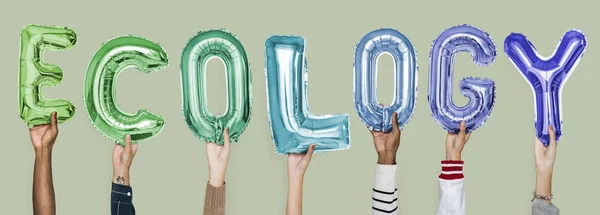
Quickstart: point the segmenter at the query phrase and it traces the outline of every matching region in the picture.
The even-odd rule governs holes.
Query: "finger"
[[[468,133],[465,135],[465,145],[466,143],[469,139],[470,139],[471,135],[473,132],[472,131]]]
[[[58,128],[57,123],[58,125],[57,118],[57,112],[53,112],[51,115],[51,130],[54,132],[58,132]]]
[[[307,166],[310,162],[315,149],[316,145],[317,144],[311,144],[309,147],[307,152],[303,159]]]
[[[384,104],[383,103],[379,103],[380,106],[383,107],[384,107]]]
[[[549,125],[549,127],[548,132],[550,137],[550,141],[549,146],[552,151],[553,154],[556,148],[557,144],[556,140],[556,136],[555,131],[552,125]]]
[[[461,141],[465,141],[465,137],[466,129],[465,122],[463,121],[462,120],[459,126],[459,132],[458,136]]]
[[[131,144],[131,136],[128,134],[127,134],[124,139],[125,143],[125,151],[130,152],[131,152],[132,149]]]
[[[395,132],[400,132],[399,125],[397,117],[397,113],[395,111],[392,115],[392,123],[391,121],[392,127],[392,131]]]
[[[225,128],[224,132],[223,136],[224,134],[224,147],[228,148],[230,147],[230,143],[229,128]]]
[[[131,146],[132,152],[132,154],[134,157],[138,149],[138,144],[132,144]]]

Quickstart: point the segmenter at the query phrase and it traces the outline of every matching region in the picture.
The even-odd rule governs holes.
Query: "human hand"
[[[396,165],[396,154],[399,147],[400,142],[401,132],[399,128],[397,117],[397,113],[395,111],[392,116],[392,131],[390,132],[374,131],[370,131],[373,137],[373,140],[378,157],[378,164],[391,165]]]
[[[551,185],[554,163],[555,163],[557,144],[556,139],[555,132],[551,124],[548,131],[550,138],[550,142],[547,148],[539,139],[535,138],[534,145],[534,153],[536,168],[536,194],[544,196],[551,196]]]
[[[209,168],[209,184],[215,187],[219,187],[224,185],[225,181],[226,170],[228,163],[230,152],[230,137],[228,131],[230,130],[226,127],[223,134],[224,136],[224,143],[221,147],[215,143],[206,143],[206,150]]]
[[[138,145],[131,143],[131,137],[128,133],[124,139],[126,145],[123,147],[117,143],[114,145],[113,154],[113,182],[117,184],[125,185],[129,186],[130,182],[129,171],[130,173],[130,168],[133,159],[137,151]]]
[[[317,144],[311,144],[308,149],[309,150],[305,153],[297,154],[289,154],[288,157],[288,175],[289,179],[303,179],[305,173],[308,167],[315,149],[316,145]]]
[[[51,150],[56,140],[58,133],[57,118],[57,113],[53,112],[51,115],[51,123],[49,124],[36,125],[29,129],[30,133],[30,138],[34,148],[37,151],[42,149],[46,149]]]
[[[466,133],[466,128],[465,123],[464,121],[460,123],[460,130],[458,134],[452,133],[453,132],[448,132],[446,142],[446,160],[461,160],[461,156],[464,146],[467,142],[471,136],[472,132]]]

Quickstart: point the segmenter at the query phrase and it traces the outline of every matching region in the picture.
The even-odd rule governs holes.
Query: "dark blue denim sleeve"
[[[112,182],[111,197],[111,215],[135,215],[135,210],[132,201],[133,196],[132,189],[130,186],[116,184]]]

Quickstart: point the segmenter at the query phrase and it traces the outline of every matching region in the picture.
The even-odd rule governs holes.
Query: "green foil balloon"
[[[84,94],[84,103],[93,125],[104,135],[122,145],[125,134],[130,134],[132,142],[136,143],[140,141],[154,137],[161,131],[164,125],[164,119],[160,116],[153,114],[146,110],[140,110],[133,114],[123,112],[118,106],[116,99],[116,88],[117,78],[122,71],[132,66],[145,73],[149,73],[163,68],[168,65],[168,58],[166,53],[161,46],[151,41],[141,38],[133,36],[124,36],[115,38],[103,44],[93,57],[90,63],[85,77]]]
[[[44,51],[57,51],[69,49],[75,45],[77,38],[74,31],[64,27],[50,26],[28,25],[23,28],[21,35],[20,57],[19,70],[19,108],[20,116],[29,127],[36,125],[50,123],[50,117],[53,112],[57,112],[57,119],[59,123],[67,121],[73,117],[75,113],[75,108],[70,101],[59,99],[47,99],[42,96],[42,88],[46,86],[57,86],[61,81],[63,77],[62,71],[58,66],[50,64],[44,62],[42,58]]]
[[[212,30],[199,33],[188,42],[183,51],[181,62],[181,77],[183,101],[183,115],[189,127],[201,141],[212,142],[223,145],[223,128],[229,128],[229,135],[232,141],[236,142],[249,123],[252,106],[251,83],[251,75],[245,50],[241,42],[232,34],[224,30]],[[227,94],[228,100],[225,113],[217,117],[209,112],[207,104],[206,66],[209,60],[216,57],[222,60],[226,68]]]

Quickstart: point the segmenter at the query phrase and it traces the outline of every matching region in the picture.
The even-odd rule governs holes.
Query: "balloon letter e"
[[[41,124],[46,124],[50,123],[50,116],[53,112],[57,112],[57,119],[59,123],[65,122],[73,117],[75,113],[75,108],[72,103],[66,100],[56,99],[45,99],[42,94],[42,88],[45,86],[57,86],[61,81],[63,76],[62,71],[58,66],[46,63],[42,61],[43,52],[47,50],[54,51],[69,49],[75,45],[77,37],[73,30],[63,27],[57,27],[29,25],[23,28],[21,35],[20,57],[19,70],[19,108],[20,116],[25,123],[30,127]]]

